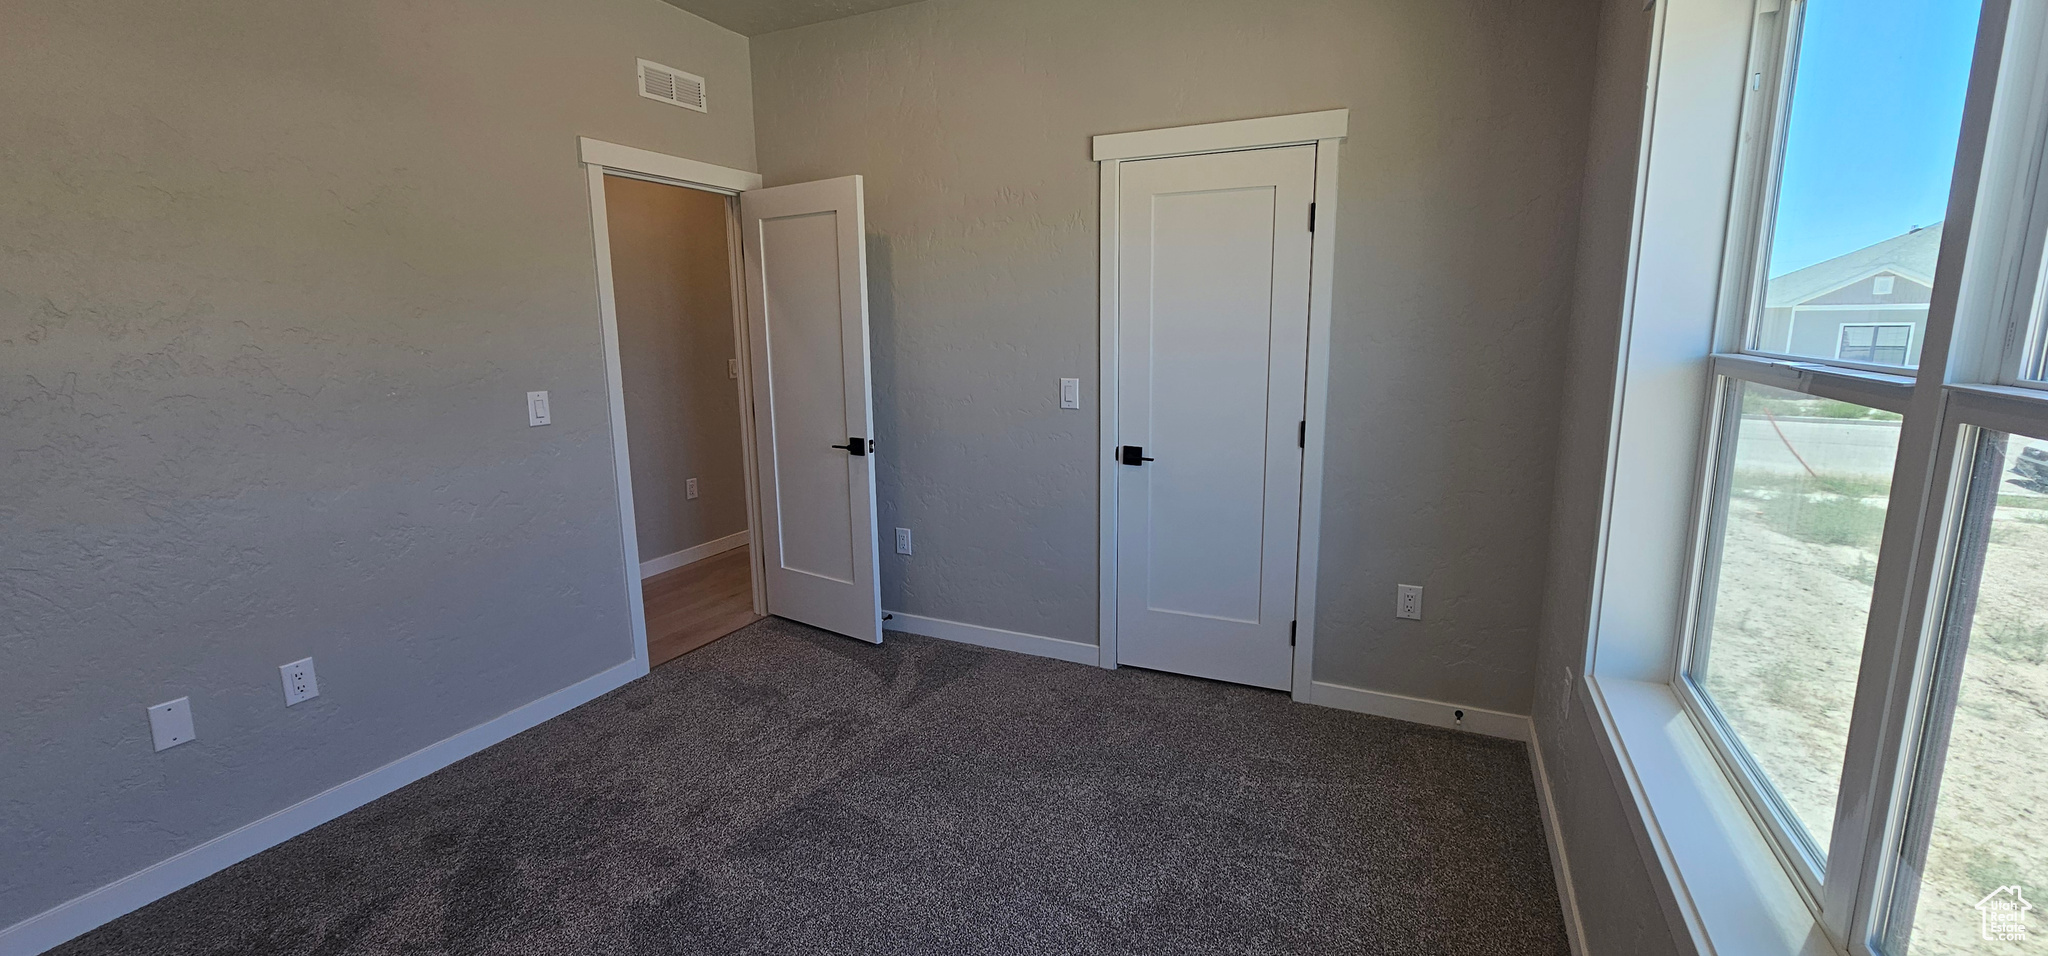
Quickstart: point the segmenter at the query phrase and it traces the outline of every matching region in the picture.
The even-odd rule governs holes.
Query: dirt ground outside
[[[1873,422],[1803,425],[1798,434],[1763,416],[1744,416],[1728,511],[1703,684],[1782,797],[1823,849],[1830,837],[1890,476],[1859,469],[1806,471],[1788,451],[1797,449],[1811,466],[1815,460],[1864,463],[1886,457],[1872,452]],[[1996,511],[1927,858],[1907,952],[1935,956],[2048,952],[2048,921],[2029,943],[1983,941],[1975,903],[2000,887],[2017,884],[2048,897],[2048,819],[2036,807],[2036,794],[2048,793],[2048,497],[2003,482]],[[1811,453],[1807,439],[1831,437],[1850,454]],[[2017,458],[2023,442],[2015,441],[2007,462]]]

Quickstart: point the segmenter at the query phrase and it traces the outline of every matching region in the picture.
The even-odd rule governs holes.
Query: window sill
[[[1638,831],[1669,885],[1660,894],[1672,918],[1683,926],[1698,953],[1752,956],[1835,956],[1843,951],[1831,941],[1720,766],[1671,687],[1665,684],[1591,677],[1581,689],[1601,733],[1610,767],[1638,818]]]
[[[1945,387],[1952,402],[1963,410],[1973,422],[2009,432],[2040,437],[2039,418],[2048,408],[2048,388],[1979,384],[1950,384]]]
[[[1895,412],[1904,412],[1915,383],[1913,370],[1899,370],[1906,373],[1876,371],[1795,358],[1763,356],[1744,353],[1717,353],[1713,357],[1716,372],[1783,388],[1811,393]]]

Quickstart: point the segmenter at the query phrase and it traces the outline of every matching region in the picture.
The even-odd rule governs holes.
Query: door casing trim
[[[762,186],[759,174],[582,137],[578,154],[587,174],[607,396],[606,409],[614,463],[622,547],[621,579],[626,589],[632,628],[632,660],[638,677],[649,672],[645,609],[643,600],[624,401],[616,301],[604,187],[607,174],[722,194],[726,199],[726,227],[736,354],[750,356],[737,202],[738,193]],[[740,361],[737,385],[740,396],[742,442],[748,450],[755,446],[750,362]],[[758,487],[751,453],[743,456],[749,532],[761,526]],[[750,551],[753,605],[756,615],[766,614],[761,547]]]
[[[1117,548],[1118,322],[1117,300],[1120,185],[1120,164],[1125,161],[1307,144],[1316,146],[1314,201],[1318,213],[1311,245],[1304,445],[1294,604],[1296,627],[1291,693],[1296,702],[1313,703],[1313,670],[1329,365],[1329,351],[1340,149],[1348,130],[1348,109],[1342,109],[1145,131],[1097,135],[1093,142],[1100,175],[1099,380],[1098,665],[1113,670],[1117,665]]]

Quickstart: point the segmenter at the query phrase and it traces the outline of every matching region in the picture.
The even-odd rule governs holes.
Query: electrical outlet
[[[909,555],[913,553],[912,534],[911,529],[899,527],[895,529],[895,545],[897,554]]]
[[[1397,585],[1397,596],[1396,617],[1403,619],[1422,620],[1423,587],[1415,585]]]
[[[1076,378],[1060,378],[1060,408],[1065,409],[1080,409],[1080,380]]]
[[[286,706],[292,706],[319,695],[313,660],[311,657],[280,666]]]
[[[190,706],[189,696],[147,707],[152,733],[154,750],[159,752],[184,743],[196,738]]]
[[[686,479],[686,499],[695,499],[699,497],[699,486],[697,478],[694,477]]]
[[[529,412],[529,426],[542,426],[551,424],[551,411],[548,391],[529,391],[527,395],[527,404]]]
[[[735,357],[728,359],[728,375],[729,379],[737,379],[739,376],[739,362]]]

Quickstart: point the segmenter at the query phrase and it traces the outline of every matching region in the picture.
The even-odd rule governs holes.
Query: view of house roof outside
[[[1978,17],[1977,4],[1911,0],[1814,0],[1804,6],[1781,177],[1771,222],[1765,310],[1751,322],[1748,346],[1758,351],[1875,366],[1915,367],[1923,341],[1926,311],[1959,135],[1962,108]]]

